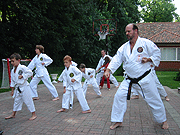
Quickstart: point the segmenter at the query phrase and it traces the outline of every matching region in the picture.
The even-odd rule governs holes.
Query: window
[[[177,48],[167,47],[165,48],[160,48],[161,52],[161,60],[164,61],[179,61],[180,59],[180,48]]]

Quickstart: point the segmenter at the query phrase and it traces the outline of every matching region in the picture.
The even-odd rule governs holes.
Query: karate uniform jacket
[[[48,71],[47,71],[46,67],[52,63],[53,61],[50,57],[45,54],[42,54],[42,52],[39,56],[39,58],[37,54],[32,60],[28,66],[28,69],[29,67],[32,71],[35,67],[36,68],[35,72],[37,76],[37,77],[41,77],[45,75],[45,74],[48,75],[49,75]],[[43,66],[42,63],[45,63]]]
[[[108,58],[112,59],[112,57],[108,55],[104,55],[106,56],[100,58],[99,62],[96,68],[96,72],[101,66],[103,66],[105,61],[105,57],[110,57]],[[101,68],[101,72],[105,72],[102,70],[104,68]]]
[[[63,75],[65,71],[66,67],[65,68],[62,72],[58,79],[58,81],[63,81]],[[78,64],[76,62],[72,61],[71,60],[72,64],[70,65],[75,66],[77,67]]]
[[[27,67],[23,65],[19,64],[17,68],[15,74],[14,71],[15,67],[13,67],[13,69],[11,71],[11,82],[10,87],[15,87],[14,95],[12,96],[14,97],[17,91],[17,90],[16,88],[19,87],[22,93],[25,89],[26,91],[26,86],[30,84],[27,82],[28,78],[32,76],[33,74],[33,72]],[[18,78],[20,74],[21,75],[24,77],[20,79]]]
[[[71,66],[67,69],[66,67],[65,70],[63,77],[63,86],[66,87],[67,90],[73,90],[71,89],[76,90],[77,90],[77,89],[82,87],[81,81],[82,79],[82,74],[81,72],[77,67],[70,65]],[[75,82],[71,82],[71,79],[75,79],[76,80]]]
[[[86,73],[82,72],[82,77],[84,77],[86,79],[84,83],[90,84],[94,81],[96,81],[95,78],[95,69],[89,68],[85,68],[85,72]],[[93,76],[91,79],[90,76],[93,75]]]
[[[153,62],[153,65],[158,66],[160,62],[160,55],[161,57],[160,49],[151,41],[147,39],[138,37],[138,38],[134,47],[133,48],[132,52],[131,54],[130,43],[129,41],[124,44],[118,49],[117,53],[113,58],[110,63],[108,67],[111,71],[113,73],[117,70],[119,66],[123,63],[123,67],[126,72],[127,75],[132,78],[137,78],[143,75],[147,70],[151,69],[151,65]],[[143,57],[151,58],[152,62],[142,63],[141,61]]]

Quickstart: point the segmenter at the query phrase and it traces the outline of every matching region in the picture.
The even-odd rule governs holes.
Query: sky
[[[179,14],[180,17],[180,0],[175,0],[171,3],[175,4],[176,9],[177,8],[175,12],[178,14]]]

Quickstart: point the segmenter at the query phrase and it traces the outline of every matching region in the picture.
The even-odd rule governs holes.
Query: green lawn
[[[178,72],[172,71],[156,71],[157,77],[158,75],[159,80],[163,86],[167,86],[172,89],[178,89],[176,88],[180,87],[180,81],[174,81],[173,78],[176,77],[176,76]]]

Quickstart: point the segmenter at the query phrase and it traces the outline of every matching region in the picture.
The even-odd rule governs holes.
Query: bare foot
[[[4,118],[7,119],[11,119],[16,117],[14,115],[10,115],[10,116]]]
[[[122,122],[116,122],[114,125],[110,126],[111,131],[112,130],[118,127],[122,126]]]
[[[98,87],[101,89],[104,87],[100,86]]]
[[[102,97],[102,93],[101,95],[98,95],[98,97]]]
[[[164,123],[163,121],[162,129],[168,129],[169,127],[168,123],[167,122],[166,120]]]
[[[35,116],[33,116],[28,120],[33,120],[37,118],[36,114]]]
[[[108,89],[109,91],[111,90],[109,89]]]
[[[166,101],[170,101],[170,100],[167,95],[165,98]]]
[[[56,101],[59,100],[59,97],[55,97],[57,98],[52,99],[52,101]]]
[[[139,99],[139,95],[137,95],[132,97],[130,98],[132,99]]]
[[[116,88],[119,88],[119,86],[116,86]]]
[[[83,111],[81,112],[85,114],[86,113],[91,113],[91,110],[86,110],[88,111]]]
[[[65,112],[66,109],[64,108],[61,109],[57,111],[57,113],[61,112]]]
[[[39,97],[34,97],[33,100],[39,100]]]

